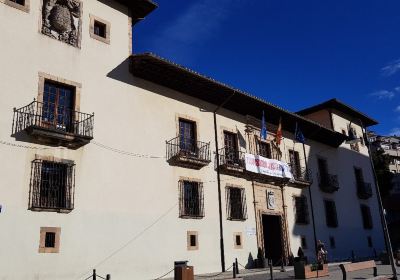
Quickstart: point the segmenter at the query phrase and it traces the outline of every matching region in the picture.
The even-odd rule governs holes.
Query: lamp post
[[[367,130],[365,126],[364,128],[363,122],[359,119],[361,125],[364,141],[366,144],[368,150],[368,154],[374,178],[379,210],[381,219],[382,231],[383,229],[386,250],[389,256],[391,266],[393,275],[393,280],[398,280],[394,259],[392,247],[388,231],[387,224],[385,216],[380,192],[376,173],[371,154],[371,149],[370,142],[368,139]],[[345,144],[354,144],[360,142],[362,138],[357,138],[352,129],[351,128],[352,120],[349,125],[349,137]]]

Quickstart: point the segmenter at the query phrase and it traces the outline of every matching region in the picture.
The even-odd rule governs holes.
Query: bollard
[[[237,275],[239,275],[239,267],[237,258],[235,258],[236,272]]]
[[[93,280],[96,280],[96,269],[93,269]]]
[[[270,279],[273,280],[274,279],[273,276],[273,272],[272,259],[270,259],[268,260],[270,271]]]
[[[281,267],[280,272],[285,272],[286,271],[284,267],[284,259],[282,256],[281,261]]]
[[[232,268],[233,266],[233,279],[236,279],[236,265],[234,262]]]
[[[106,276],[106,280],[111,280],[111,278],[110,274],[107,274]]]

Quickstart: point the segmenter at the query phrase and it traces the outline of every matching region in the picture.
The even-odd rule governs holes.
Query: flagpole
[[[310,200],[311,212],[312,219],[312,223],[314,238],[315,254],[317,262],[318,261],[317,242],[316,232],[315,221],[314,211],[313,204],[311,188],[312,184],[308,187],[308,188]],[[307,173],[309,172],[308,165],[308,161],[307,161],[305,145],[304,140],[302,144],[303,146],[303,150],[305,163],[306,169],[306,176],[311,176]],[[318,271],[317,269],[317,273],[318,274]],[[317,277],[319,276],[317,275]]]

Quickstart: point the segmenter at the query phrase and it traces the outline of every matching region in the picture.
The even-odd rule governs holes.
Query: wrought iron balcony
[[[220,149],[219,150],[219,161],[220,169],[222,172],[229,173],[238,173],[236,172],[242,173],[245,169],[245,153],[233,149],[231,148],[225,147]]]
[[[360,182],[356,182],[357,190],[357,194],[360,199],[368,199],[373,196],[371,184],[370,183]]]
[[[19,109],[14,108],[14,112],[12,134],[17,138],[21,136],[21,133],[26,133],[41,143],[52,145],[57,145],[75,149],[87,144],[93,139],[93,134],[94,114],[88,114],[76,111],[60,106],[56,107],[47,103],[33,101],[33,102]]]
[[[319,174],[319,184],[320,188],[323,192],[332,193],[336,191],[338,191],[339,187],[338,179],[337,175],[333,175],[326,173],[324,174]]]
[[[306,168],[307,167],[302,167],[294,165],[290,165],[292,174],[293,174],[294,181],[293,183],[307,186],[311,185],[313,181],[312,174],[311,170]]]
[[[210,143],[200,142],[193,139],[178,136],[166,142],[166,154],[167,160],[169,164],[179,166],[191,168],[196,169],[200,169],[205,166],[206,166],[211,162],[210,149]]]

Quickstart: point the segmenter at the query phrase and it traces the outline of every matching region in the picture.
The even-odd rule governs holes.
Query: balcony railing
[[[325,173],[327,174],[319,174],[319,184],[320,188],[323,192],[332,193],[338,190],[339,188],[338,178],[337,175],[333,175],[329,174]]]
[[[243,171],[245,168],[245,153],[240,151],[235,150],[227,147],[225,147],[219,150],[219,163],[223,170],[239,171]]]
[[[175,165],[187,167],[197,169],[199,169],[207,165],[211,162],[210,147],[210,143],[201,142],[193,139],[178,136],[166,142],[166,154],[167,160],[171,165]]]
[[[357,190],[357,194],[360,199],[368,199],[373,196],[371,184],[370,183],[360,182],[356,182]]]
[[[73,148],[77,148],[90,142],[93,137],[94,114],[88,114],[76,111],[60,106],[56,107],[48,103],[33,101],[33,102],[19,109],[14,108],[13,128],[12,129],[13,135],[17,136],[20,132],[25,131],[30,135],[40,139],[42,142],[47,140],[51,143]]]
[[[311,170],[306,168],[307,167],[301,167],[293,165],[290,165],[292,174],[293,174],[293,177],[296,183],[306,184],[308,185],[312,184],[313,180],[312,179],[312,174]]]

